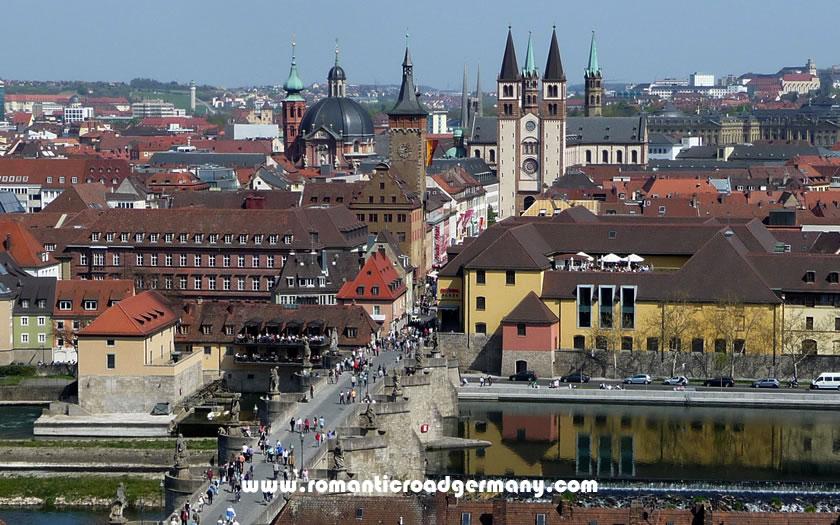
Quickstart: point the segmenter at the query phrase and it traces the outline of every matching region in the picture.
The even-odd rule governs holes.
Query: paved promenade
[[[323,416],[325,420],[325,430],[333,430],[344,425],[348,416],[355,411],[359,401],[364,397],[365,391],[357,386],[358,395],[356,404],[346,405],[339,404],[339,391],[351,389],[351,373],[345,372],[336,384],[323,384],[315,393],[314,399],[307,403],[299,403],[299,409],[295,416],[310,419],[314,416]],[[234,495],[229,491],[228,484],[220,485],[220,491],[212,506],[206,506],[201,515],[201,523],[215,525],[219,517],[223,516],[227,507],[233,506],[237,521],[242,525],[254,525],[267,508],[261,493],[242,493],[239,503],[234,503]],[[274,445],[279,438],[284,447],[295,446],[296,466],[300,467],[300,434],[290,432],[289,421],[282,421],[272,425],[270,441]],[[304,463],[306,467],[315,459],[325,452],[325,445],[315,446],[314,433],[304,434]],[[255,480],[273,479],[273,468],[256,449],[253,460]],[[382,365],[389,373],[397,361],[398,353],[382,351],[379,356],[372,359],[371,371]],[[277,494],[272,510],[280,508]],[[385,379],[377,378],[376,387]],[[371,382],[368,387],[372,391],[375,384]],[[219,458],[223,463],[225,458]]]
[[[473,383],[458,388],[458,399],[464,401],[489,401],[493,402],[516,401],[644,405],[748,407],[757,408],[793,408],[817,410],[840,410],[840,391],[819,391],[811,392],[776,390],[754,390],[748,391],[728,389],[684,390],[674,390],[656,389],[644,390],[640,387],[618,390],[602,390],[595,388],[577,388],[571,389],[565,384],[556,389],[543,386],[539,388],[531,388],[526,384],[495,384],[490,387],[482,387]]]

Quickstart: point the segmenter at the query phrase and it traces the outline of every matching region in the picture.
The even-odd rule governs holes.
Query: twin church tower
[[[501,69],[497,79],[498,115],[497,141],[498,151],[497,172],[499,180],[499,218],[505,218],[517,215],[532,204],[539,194],[558,177],[564,175],[566,164],[566,80],[555,29],[553,29],[545,68],[541,77],[535,62],[532,38],[529,33],[524,66],[520,71],[518,64],[512,34],[509,27]],[[586,98],[585,111],[587,116],[601,115],[602,82],[593,33],[589,64],[585,73]]]

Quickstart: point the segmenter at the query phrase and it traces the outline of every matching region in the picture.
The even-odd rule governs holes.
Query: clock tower
[[[409,190],[416,193],[419,199],[425,200],[425,180],[427,110],[419,101],[413,80],[413,66],[407,42],[402,68],[402,83],[398,99],[394,107],[388,112],[389,124],[389,148],[390,168],[392,173],[407,184]]]

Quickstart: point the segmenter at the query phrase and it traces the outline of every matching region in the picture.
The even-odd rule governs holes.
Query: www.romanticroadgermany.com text
[[[283,494],[300,493],[331,494],[347,493],[360,494],[433,494],[437,492],[451,493],[457,497],[461,497],[466,494],[486,493],[527,494],[538,498],[550,493],[594,493],[598,491],[598,484],[596,480],[566,480],[548,481],[539,479],[507,480],[498,479],[466,480],[452,479],[448,476],[438,480],[403,480],[391,479],[386,475],[381,477],[377,476],[370,480],[311,480],[307,481],[291,480],[242,480],[242,491],[246,493],[279,493]]]

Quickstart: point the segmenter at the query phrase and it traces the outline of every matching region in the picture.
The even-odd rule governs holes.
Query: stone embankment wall
[[[17,470],[48,470],[52,469],[71,470],[102,470],[118,472],[137,470],[158,470],[163,471],[170,467],[173,461],[174,450],[166,449],[125,449],[57,447],[30,447],[0,446],[0,471],[13,468]],[[199,467],[206,467],[217,452],[213,450],[190,450],[190,463]]]
[[[770,377],[789,378],[794,376],[793,357],[786,355],[737,355],[709,352],[703,353],[681,352],[619,352],[562,350],[555,352],[554,375],[563,375],[579,369],[596,378],[621,378],[638,373],[647,373],[656,377],[671,376],[673,366],[676,374],[694,378],[732,374],[734,360],[734,377],[739,378],[751,378]],[[463,371],[469,370],[492,374],[501,374],[502,353],[500,336],[470,335],[450,332],[438,334],[438,348],[445,357],[457,358]],[[796,356],[798,378],[809,379],[827,371],[840,371],[840,356]]]
[[[73,380],[54,378],[31,378],[23,381],[17,385],[0,387],[0,401],[54,401],[71,399],[75,399],[77,395],[76,382]]]

